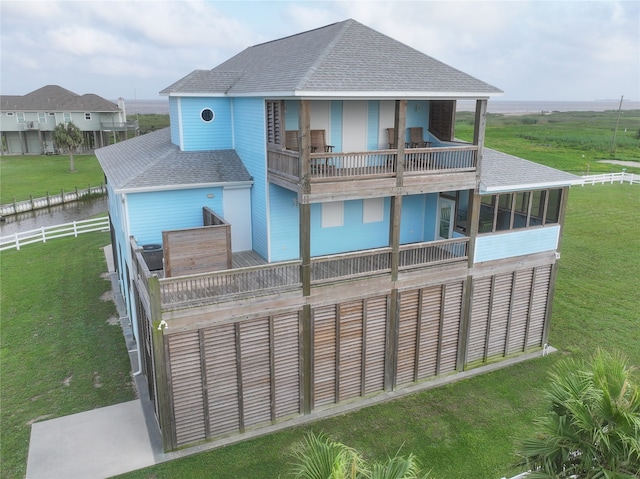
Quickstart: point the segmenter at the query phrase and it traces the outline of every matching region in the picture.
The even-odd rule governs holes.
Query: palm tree
[[[522,441],[519,453],[521,457],[520,466],[526,465],[533,471],[528,478],[568,478],[585,479],[608,478],[638,478],[640,473],[640,388],[633,375],[635,373],[621,354],[612,355],[599,349],[589,364],[582,361],[568,360],[559,363],[551,375],[552,382],[546,396],[551,402],[550,412],[536,422],[540,430],[535,436]]]
[[[294,478],[299,479],[412,479],[427,478],[428,474],[421,476],[420,468],[415,456],[411,454],[406,458],[397,455],[383,463],[375,463],[369,466],[357,451],[339,442],[330,439],[324,434],[316,435],[309,433],[305,438],[294,450],[293,454],[296,461],[293,470]]]
[[[79,146],[83,144],[83,136],[82,132],[72,121],[66,124],[60,123],[54,130],[52,136],[54,143],[57,148],[68,153],[70,157],[70,171],[75,172],[74,159],[74,154]]]

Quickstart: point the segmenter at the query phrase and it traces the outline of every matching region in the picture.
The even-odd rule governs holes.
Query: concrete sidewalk
[[[147,395],[147,389],[141,376],[134,377],[139,396],[136,400],[32,424],[26,473],[26,479],[102,479],[166,461],[162,449],[160,432],[153,416],[153,407]],[[123,299],[119,291],[118,280],[114,267],[111,247],[107,246],[104,250],[116,306],[133,371],[139,371],[136,347]]]
[[[155,461],[140,401],[137,400],[37,423],[32,425],[26,479],[102,479],[152,465]]]

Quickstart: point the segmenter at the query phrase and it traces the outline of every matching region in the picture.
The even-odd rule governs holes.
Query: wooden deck
[[[188,305],[225,301],[291,291],[302,288],[301,267],[300,260],[272,263],[268,263],[253,251],[245,251],[232,254],[233,269],[159,279],[162,307],[177,308]],[[391,273],[391,247],[311,258],[311,284],[316,285],[346,281],[367,277],[378,276]],[[466,261],[468,257],[468,237],[455,239],[403,245],[400,250],[400,271],[413,270],[443,264]]]

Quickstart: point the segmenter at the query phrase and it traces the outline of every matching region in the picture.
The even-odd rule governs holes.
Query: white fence
[[[84,233],[109,230],[109,218],[106,216],[96,218],[40,228],[23,232],[18,232],[12,235],[0,237],[0,251],[16,248],[15,249],[20,250],[22,246],[35,243],[44,242],[53,239],[70,236],[76,237],[80,234]]]
[[[613,173],[583,176],[574,184],[585,186],[583,185],[608,184],[621,183],[627,182],[631,184],[640,184],[640,175],[623,172]]]
[[[86,189],[78,190],[77,188],[71,192],[65,192],[62,189],[59,194],[47,195],[46,197],[36,198],[30,197],[30,200],[16,201],[12,203],[0,205],[0,216],[7,216],[15,214],[67,203],[78,200],[85,196],[92,195],[103,195],[107,193],[107,189],[105,185],[101,184],[100,186],[90,186]]]

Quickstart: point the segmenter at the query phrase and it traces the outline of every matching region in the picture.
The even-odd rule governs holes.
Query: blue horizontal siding
[[[311,204],[311,256],[318,256],[387,246],[389,242],[390,199],[385,197],[383,222],[363,223],[363,204],[362,200],[344,201],[344,223],[341,227],[322,228],[322,213],[321,204]]]
[[[179,116],[179,99],[175,97],[170,97],[169,100],[170,129],[171,137],[171,142],[175,145],[180,147],[181,145],[180,133],[179,124],[180,119]]]
[[[296,194],[293,192],[272,184],[270,188],[270,257],[272,262],[299,259],[299,236],[300,232],[299,221],[299,208],[296,199]]]
[[[253,250],[260,254],[264,259],[269,259],[268,224],[268,212],[267,208],[268,200],[266,160],[266,137],[265,114],[265,102],[263,98],[235,98],[233,102],[233,109],[235,145],[235,149],[254,181],[251,194],[252,238]]]
[[[185,151],[201,151],[233,148],[232,126],[230,100],[225,98],[184,98],[180,99],[180,112],[182,123],[183,144],[181,148]],[[215,114],[214,120],[208,123],[201,120],[201,111],[205,108],[210,108]]]
[[[222,216],[223,208],[223,189],[216,187],[157,192],[128,194],[128,202],[130,234],[134,236],[138,244],[157,244],[162,243],[162,231],[203,226],[203,216],[202,209],[205,205]],[[213,199],[207,196],[213,194]]]
[[[476,263],[532,254],[548,251],[553,251],[557,249],[560,230],[560,227],[557,225],[540,228],[527,229],[503,233],[478,236],[476,240],[474,259]]]

